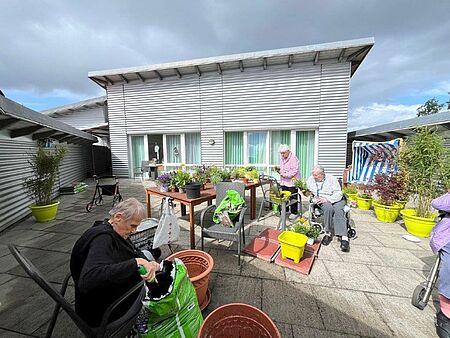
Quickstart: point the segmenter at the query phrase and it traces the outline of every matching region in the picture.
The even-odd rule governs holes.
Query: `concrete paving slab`
[[[16,278],[16,276],[8,274],[2,273],[0,273],[0,285],[4,284],[5,283],[14,278]],[[0,302],[1,304],[1,300]]]
[[[44,230],[50,232],[63,233],[79,235],[83,234],[86,230],[92,227],[92,223],[74,221],[74,220],[65,219],[64,221],[60,223],[50,227],[49,227]]]
[[[285,281],[285,269],[273,263],[267,262],[256,257],[250,256],[244,256],[243,260],[241,263],[241,275],[246,276],[260,278],[278,280]]]
[[[26,230],[20,230],[10,229],[12,230],[7,230],[3,235],[3,232],[1,237],[0,235],[0,243],[7,245],[11,243],[13,244],[20,245],[26,242],[26,241],[33,240],[37,238],[46,234],[47,233],[42,231]]]
[[[299,320],[309,323],[312,327],[319,328],[324,328],[319,312],[315,296],[310,286],[306,284],[290,283],[285,283],[280,281],[262,280],[262,310],[268,314],[274,321],[290,324],[297,324]]]
[[[76,338],[84,338],[84,335],[78,328],[66,313],[65,310],[59,314],[52,336],[53,337]],[[39,328],[32,334],[39,337],[45,337],[49,322],[46,322]]]
[[[316,259],[314,264],[309,275],[304,275],[295,271],[289,269],[285,269],[286,280],[289,282],[302,283],[315,285],[330,286],[335,287],[336,285],[331,277],[324,264],[324,262]]]
[[[8,246],[4,244],[0,244],[0,257],[2,257],[10,253],[9,252]]]
[[[382,295],[371,294],[367,296],[385,323],[392,329],[392,336],[418,338],[427,338],[436,336],[434,325],[434,314],[433,310],[427,307],[422,311],[412,306],[408,298],[389,297]]]
[[[214,272],[231,274],[236,275],[240,275],[241,270],[241,266],[238,265],[238,261],[237,252],[229,250],[223,250],[211,249],[207,251],[213,257],[214,261],[214,266],[213,270]],[[241,255],[241,260],[243,257]]]
[[[324,330],[320,330],[315,328],[308,327],[297,325],[292,325],[292,326],[293,337],[297,337],[320,338],[324,338],[322,337],[331,338],[356,338],[360,336],[354,335],[350,335],[346,333],[344,334],[337,332]]]
[[[407,240],[406,240],[399,234],[374,233],[373,235],[383,246],[387,247],[404,249],[413,250],[422,250],[424,249],[415,243]]]
[[[359,229],[357,229],[357,238],[351,240],[350,242],[351,246],[365,246],[363,247],[370,246],[382,246],[382,244],[373,236],[371,232],[363,231],[359,231]]]
[[[357,263],[361,263],[371,265],[375,264],[376,265],[382,265],[383,261],[372,251],[370,246],[361,246],[353,245],[351,244],[350,252],[343,252],[338,248],[335,250],[344,262]]]
[[[388,290],[391,294],[404,297],[411,297],[415,287],[425,279],[415,271],[410,269],[405,269],[389,267],[381,266],[369,266],[369,268],[377,277],[383,284]]]
[[[388,223],[376,222],[372,222],[370,225],[379,230],[383,233],[390,234],[396,234],[401,235],[408,234],[408,233],[405,228],[404,228],[398,223]]]
[[[274,322],[278,329],[280,333],[281,337],[286,338],[293,338],[297,336],[293,336],[292,325],[284,323],[276,322],[274,320]]]
[[[15,338],[30,337],[27,335],[23,335],[19,333],[12,331],[1,329],[0,330],[0,337],[4,337]]]
[[[318,259],[321,260],[343,262],[343,260],[336,249],[333,245],[330,245],[326,246],[322,245],[318,253]]]
[[[334,282],[338,288],[362,291],[376,292],[390,294],[386,287],[385,287],[370,269],[365,265],[346,262],[335,262],[323,261]]]
[[[322,287],[316,286],[312,286],[313,293],[317,298],[317,302],[320,309],[320,315],[322,319],[326,330],[347,334],[375,337],[391,337],[392,333],[388,326],[381,320],[380,316],[363,292]]]
[[[395,248],[379,247],[372,247],[371,249],[382,259],[383,265],[387,266],[403,268],[422,269],[425,265],[425,263],[408,250]]]

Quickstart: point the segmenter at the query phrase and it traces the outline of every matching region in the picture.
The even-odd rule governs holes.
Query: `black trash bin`
[[[201,185],[198,183],[193,183],[185,185],[186,194],[187,198],[192,199],[199,198],[200,196],[200,191]]]

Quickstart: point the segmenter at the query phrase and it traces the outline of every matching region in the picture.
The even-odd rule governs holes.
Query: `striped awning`
[[[349,172],[348,177],[348,182],[357,183],[368,183],[376,174],[380,173],[397,172],[398,168],[395,162],[395,157],[397,154],[401,143],[401,139],[395,139],[387,142],[369,142],[353,141],[352,146],[353,153],[352,160],[352,168]]]

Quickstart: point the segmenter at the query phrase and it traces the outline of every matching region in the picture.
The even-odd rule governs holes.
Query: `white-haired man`
[[[295,186],[295,181],[300,178],[300,174],[299,161],[295,155],[291,152],[289,146],[285,144],[281,144],[279,150],[281,156],[279,174],[280,172],[280,179],[281,189],[284,190],[289,191],[293,194],[298,192]],[[293,220],[298,217],[298,203],[291,203],[298,200],[295,195],[291,201],[290,212],[289,219]]]
[[[314,196],[314,203],[320,206],[323,211],[325,234],[322,240],[322,245],[328,245],[332,240],[334,234],[341,237],[340,249],[347,253],[350,249],[349,241],[347,233],[347,227],[344,209],[346,203],[344,199],[340,184],[334,176],[328,174],[326,175],[323,167],[319,166],[314,166],[312,172],[312,176],[309,177],[307,181],[308,188]]]

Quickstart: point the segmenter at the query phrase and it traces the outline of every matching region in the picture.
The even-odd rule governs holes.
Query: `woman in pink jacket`
[[[281,156],[280,167],[279,174],[280,172],[280,181],[282,190],[286,190],[291,192],[293,194],[298,192],[294,184],[295,180],[300,179],[300,174],[299,161],[297,157],[291,152],[289,146],[283,143],[280,147],[280,152]],[[298,217],[298,204],[294,202],[290,207],[291,214],[289,215],[289,219],[293,220]],[[292,199],[297,201],[297,196]]]

